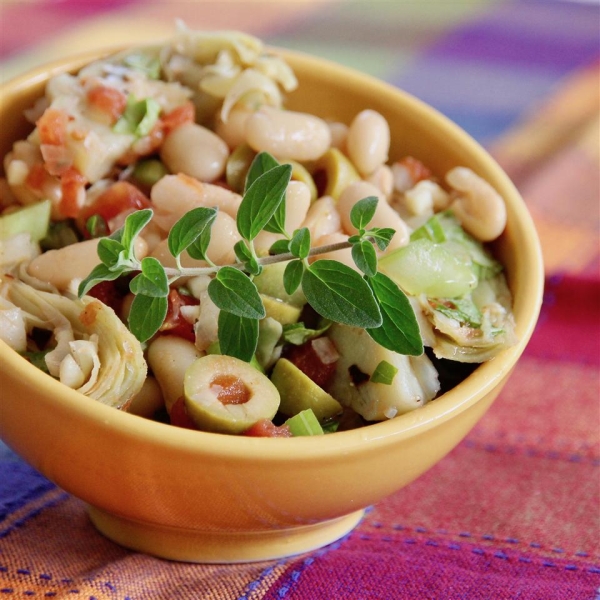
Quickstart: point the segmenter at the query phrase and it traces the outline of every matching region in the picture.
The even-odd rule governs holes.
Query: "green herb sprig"
[[[253,277],[261,273],[264,266],[276,262],[287,261],[283,276],[283,286],[288,294],[293,294],[300,286],[311,307],[326,320],[365,329],[372,338],[384,347],[401,354],[420,355],[424,350],[414,312],[406,296],[391,279],[378,271],[375,246],[382,251],[387,248],[396,231],[386,228],[367,228],[376,211],[378,199],[373,196],[362,199],[353,207],[349,218],[358,232],[343,243],[312,248],[310,230],[302,228],[290,233],[285,230],[285,192],[291,177],[291,166],[279,163],[267,153],[259,153],[251,165],[246,179],[245,192],[237,214],[237,228],[242,238],[234,248],[238,263],[222,266],[214,265],[207,255],[212,226],[217,214],[217,208],[198,207],[185,214],[171,229],[168,236],[168,247],[176,262],[176,268],[165,267],[153,257],[146,257],[139,261],[134,254],[135,239],[152,218],[152,209],[139,210],[128,216],[122,228],[98,242],[98,255],[101,261],[81,283],[78,290],[80,298],[99,282],[115,280],[124,275],[133,275],[129,288],[135,297],[128,316],[129,329],[143,343],[158,332],[167,314],[169,288],[178,278],[206,274],[213,275],[208,287],[208,295],[219,309],[218,334],[221,352],[250,362],[258,343],[259,321],[267,315]],[[255,237],[264,230],[284,236],[271,247],[269,256],[258,257],[254,245]],[[311,257],[342,248],[351,248],[352,257],[360,272],[336,260],[324,259],[308,262]],[[180,257],[185,250],[193,258],[206,261],[207,267],[183,268]]]

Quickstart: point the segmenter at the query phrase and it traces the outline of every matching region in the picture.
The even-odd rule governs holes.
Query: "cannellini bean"
[[[311,204],[311,192],[309,187],[301,181],[290,181],[286,190],[286,207],[285,230],[291,233],[295,230],[301,227]],[[280,234],[275,234],[262,230],[255,239],[255,246],[258,252],[266,252],[276,240],[283,238]]]
[[[390,167],[386,165],[380,165],[376,170],[365,178],[365,180],[374,185],[379,189],[388,200],[392,195],[394,187],[394,179]]]
[[[375,214],[368,227],[376,227],[393,228],[396,232],[391,241],[388,250],[392,250],[406,245],[409,241],[410,232],[408,227],[398,214],[387,202],[380,190],[372,184],[364,181],[360,181],[354,183],[347,187],[341,195],[338,201],[337,206],[340,216],[342,226],[348,234],[355,234],[357,231],[352,224],[350,218],[350,212],[353,206],[360,200],[369,196],[376,196],[379,200]]]
[[[223,121],[219,116],[215,126],[215,133],[226,142],[230,149],[234,149],[246,141],[246,121],[255,110],[244,104],[239,103],[230,110],[227,121]]]
[[[299,161],[316,160],[330,147],[331,139],[330,129],[325,121],[315,116],[304,113],[279,109],[267,106],[263,106],[251,115],[246,122],[246,134],[247,142],[255,151],[266,151],[277,157],[293,159]]]
[[[207,255],[215,264],[220,265],[228,264],[235,261],[235,254],[233,247],[241,238],[237,230],[236,221],[225,212],[218,212],[211,231],[211,239],[207,251]],[[176,267],[176,263],[174,258],[170,253],[168,249],[168,243],[167,238],[158,244],[150,254],[165,266],[168,267]],[[191,258],[187,252],[181,254],[181,264],[185,267],[197,267],[206,266],[206,262]]]
[[[183,395],[184,374],[187,369],[197,358],[201,357],[204,353],[198,350],[193,343],[178,336],[162,335],[155,338],[149,345],[147,355],[148,363],[161,389],[166,408],[169,413],[173,405],[179,397]]]
[[[378,167],[387,161],[390,147],[390,130],[386,119],[379,113],[370,109],[366,109],[357,114],[350,125],[346,142],[348,155],[358,170],[363,176],[374,172]]]
[[[100,261],[97,253],[98,239],[92,239],[69,245],[56,250],[50,250],[34,258],[27,267],[28,274],[54,286],[60,291],[64,291],[68,288],[72,281],[85,278]],[[137,237],[134,248],[135,256],[140,259],[147,255],[147,246],[143,238]]]
[[[404,193],[404,205],[408,211],[414,215],[423,216],[430,216],[435,212],[442,210],[447,207],[450,199],[448,194],[441,186],[434,182],[429,180],[422,180],[413,187]]]
[[[147,418],[153,418],[156,412],[165,406],[164,401],[160,387],[155,377],[149,376],[145,380],[141,389],[131,402],[127,407],[127,412]]]
[[[180,172],[206,182],[211,182],[217,180],[223,175],[227,159],[229,155],[229,149],[227,145],[220,137],[210,130],[195,123],[187,123],[178,127],[167,135],[161,147],[160,154],[162,160],[169,170],[174,173]]]
[[[198,181],[194,178],[183,174],[163,176],[151,189],[151,199],[155,213],[153,220],[165,231],[169,231],[176,221],[191,209],[202,206],[209,207],[217,207],[220,212],[224,212],[234,219],[241,201],[241,196],[220,186]]]
[[[345,152],[346,147],[346,143],[348,132],[348,126],[344,123],[334,121],[327,122],[330,131],[331,137],[331,147]]]
[[[465,230],[482,242],[494,240],[502,233],[506,225],[507,219],[506,207],[503,199],[489,183],[477,175],[470,169],[463,167],[455,167],[446,174],[446,181],[456,192],[455,198],[449,206],[461,223]]]
[[[323,196],[314,202],[309,209],[305,219],[302,225],[306,227],[310,230],[312,239],[317,239],[326,235],[339,231],[341,228],[340,216],[336,208],[336,201],[330,196]]]

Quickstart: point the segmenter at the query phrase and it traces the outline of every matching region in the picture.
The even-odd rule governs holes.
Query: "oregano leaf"
[[[219,345],[221,354],[232,356],[244,361],[250,362],[254,356],[257,347],[259,332],[259,323],[258,319],[244,317],[221,309],[218,319],[218,331]]]
[[[374,276],[377,271],[377,256],[373,245],[369,241],[363,240],[362,241],[352,246],[351,255],[357,267],[366,275],[370,277]]]
[[[169,293],[169,286],[167,277],[163,266],[155,257],[145,257],[141,262],[141,272],[132,279],[129,286],[132,294],[140,294],[152,297],[166,297]]]
[[[327,259],[322,259],[314,262],[304,272],[302,279],[302,289],[310,305],[323,317],[347,325],[364,328],[375,328],[380,326],[382,322],[381,314],[373,292],[370,287],[357,271],[339,262]]]
[[[284,200],[286,189],[291,177],[292,167],[288,163],[273,168],[259,176],[248,188],[238,209],[236,222],[239,233],[244,239],[251,241],[263,230],[281,204]]]
[[[266,152],[261,152],[256,155],[251,164],[247,174],[244,189],[247,190],[254,182],[259,177],[280,164],[273,156]]]
[[[269,254],[272,255],[280,254],[284,254],[289,252],[289,247],[290,241],[286,239],[278,240],[272,244],[269,250]]]
[[[128,321],[129,329],[138,340],[142,343],[153,337],[157,333],[165,319],[168,307],[168,301],[167,297],[153,297],[140,294],[135,295],[129,311]]]
[[[137,236],[149,222],[151,220],[153,213],[152,209],[142,209],[132,213],[127,216],[124,224],[121,230],[121,237],[120,241],[125,249],[127,259],[131,259],[133,256],[133,245]]]
[[[104,281],[112,281],[118,278],[125,272],[126,268],[111,269],[106,265],[102,263],[96,265],[87,277],[81,281],[78,287],[78,295],[80,298],[96,285]]]
[[[382,322],[380,326],[373,328],[365,328],[369,335],[382,346],[400,354],[418,356],[423,353],[423,345],[417,320],[411,305],[407,297],[391,279],[379,271],[374,277],[367,278],[368,283],[379,302],[382,316]]]
[[[207,290],[212,301],[220,309],[234,314],[238,316],[253,319],[263,319],[266,315],[265,310],[257,288],[250,278],[238,269],[228,266],[220,268],[216,275],[209,284]]]
[[[306,227],[302,227],[294,232],[289,244],[289,251],[296,257],[300,259],[304,259],[308,257],[311,247],[311,238],[309,229]]]
[[[378,247],[379,251],[385,251],[389,245],[396,231],[391,228],[374,228],[367,231],[366,230],[365,237],[372,238],[374,242]]]
[[[103,264],[110,268],[115,268],[120,266],[121,258],[126,248],[118,241],[110,237],[104,237],[99,240],[97,247],[97,254]]]
[[[174,257],[178,256],[197,240],[201,235],[206,227],[211,227],[217,215],[217,209],[206,207],[196,207],[183,215],[172,227],[168,236],[168,247],[170,252]]]
[[[351,209],[350,214],[350,219],[352,224],[356,229],[361,230],[365,229],[368,224],[372,219],[376,210],[378,202],[378,198],[375,196],[368,196],[355,203]]]
[[[302,260],[292,260],[286,265],[283,276],[283,282],[284,288],[287,294],[292,295],[297,290],[301,283],[304,270],[304,265]]]

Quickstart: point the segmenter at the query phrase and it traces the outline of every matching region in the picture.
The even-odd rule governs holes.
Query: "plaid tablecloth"
[[[545,301],[537,330],[514,375],[488,414],[453,452],[417,481],[370,509],[358,527],[340,541],[315,552],[278,561],[231,566],[170,563],[125,550],[96,533],[81,503],[41,476],[0,443],[0,598],[64,598],[137,600],[210,599],[264,600],[369,599],[595,600],[600,599],[600,492],[599,463],[600,412],[599,141],[599,7],[598,2],[445,0],[222,2],[115,0],[5,0],[0,5],[0,75],[4,79],[52,58],[94,46],[164,37],[172,31],[174,17],[182,17],[191,27],[245,30],[275,45],[308,51],[378,76],[412,93],[444,112],[491,150],[519,187],[532,213],[541,236],[547,272]]]

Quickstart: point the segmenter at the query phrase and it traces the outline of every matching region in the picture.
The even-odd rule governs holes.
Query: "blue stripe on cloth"
[[[2,477],[0,484],[0,522],[6,518],[12,513],[38,497],[55,488],[56,486],[19,458],[0,441],[0,457]]]

